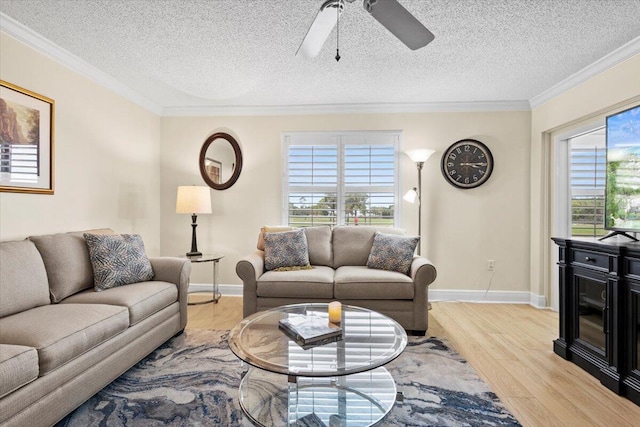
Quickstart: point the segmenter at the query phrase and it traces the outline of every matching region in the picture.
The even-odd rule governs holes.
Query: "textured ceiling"
[[[529,100],[640,35],[640,0],[400,0],[402,4],[435,34],[435,40],[424,48],[412,52],[363,10],[361,0],[346,4],[340,26],[340,62],[334,61],[336,37],[334,30],[318,57],[311,59],[296,57],[295,53],[323,0],[0,0],[0,11],[111,76],[162,107],[211,106],[264,106],[369,103],[413,103]]]

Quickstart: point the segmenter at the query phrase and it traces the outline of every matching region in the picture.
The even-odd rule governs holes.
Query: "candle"
[[[333,323],[340,323],[341,321],[341,303],[337,301],[336,301],[329,303],[328,308],[329,321]]]

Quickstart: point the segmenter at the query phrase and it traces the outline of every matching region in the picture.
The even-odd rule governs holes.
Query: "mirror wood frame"
[[[228,188],[235,184],[240,175],[242,167],[242,153],[239,145],[236,139],[232,136],[223,132],[217,132],[207,138],[204,143],[200,151],[199,160],[199,167],[201,175],[206,184],[210,187],[217,190],[223,190]],[[236,162],[232,175],[227,181],[220,183],[213,182],[207,173],[205,165],[206,152],[210,145],[217,139],[224,139],[230,144],[233,149]]]

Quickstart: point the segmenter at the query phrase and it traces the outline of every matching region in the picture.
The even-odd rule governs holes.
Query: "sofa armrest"
[[[437,276],[437,272],[434,265],[427,259],[423,257],[419,256],[414,256],[410,269],[410,276],[412,280],[415,284],[419,284],[427,286],[434,282]]]
[[[236,273],[243,282],[243,317],[245,317],[256,312],[257,310],[257,281],[264,272],[264,251],[257,251],[250,255],[246,256],[239,260],[236,266]]]
[[[414,283],[414,326],[417,331],[426,331],[428,324],[428,286],[435,281],[437,274],[435,267],[428,259],[420,256],[414,256],[410,270],[410,275]]]
[[[178,289],[178,299],[180,307],[181,330],[185,328],[187,321],[187,314],[188,292],[189,282],[192,266],[190,260],[181,258],[165,257],[153,257],[148,259],[150,260],[154,273],[154,280],[167,282],[175,284]]]

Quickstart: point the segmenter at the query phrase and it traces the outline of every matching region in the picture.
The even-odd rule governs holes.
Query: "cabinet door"
[[[636,377],[640,378],[640,284],[636,284],[636,290],[632,292],[633,307],[632,314],[632,336],[633,338],[631,343],[632,355],[632,369]]]
[[[573,280],[575,298],[574,303],[574,340],[592,352],[606,360],[608,355],[607,346],[608,323],[607,286],[606,276],[601,275],[579,269],[575,269]]]
[[[627,397],[640,406],[640,281],[634,280],[629,280],[628,285],[628,296],[627,337],[627,341],[625,346],[627,354],[627,367],[624,382],[626,386]]]

